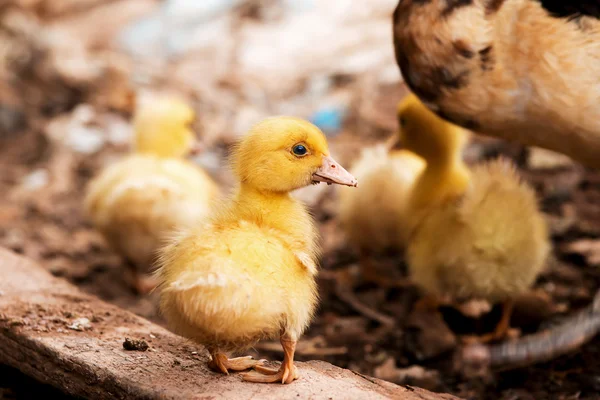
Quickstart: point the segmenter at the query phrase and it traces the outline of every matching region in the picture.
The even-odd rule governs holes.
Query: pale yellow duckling
[[[182,231],[162,250],[157,275],[161,282],[161,309],[172,330],[205,346],[212,357],[209,366],[213,369],[225,373],[253,368],[257,370],[243,375],[246,381],[291,383],[298,375],[293,359],[297,340],[307,327],[314,313],[317,302],[316,282],[318,246],[315,226],[304,205],[291,197],[289,192],[318,181],[356,186],[356,180],[330,157],[325,137],[317,127],[303,120],[290,117],[269,118],[254,126],[233,151],[233,168],[240,185],[234,196],[222,204],[208,222]],[[279,370],[268,369],[249,357],[228,358],[226,352],[242,351],[262,339],[279,336],[284,352],[284,359]]]
[[[455,299],[479,298],[495,303],[504,302],[503,319],[490,339],[501,338],[508,330],[514,297],[529,289],[544,266],[550,247],[546,223],[538,208],[534,190],[520,179],[513,165],[505,160],[498,160],[468,169],[460,156],[467,139],[463,130],[437,117],[411,94],[399,105],[399,119],[401,123],[401,139],[405,148],[418,154],[426,160],[427,166],[415,184],[407,212],[412,231],[407,250],[407,259],[412,279],[428,293],[440,297],[449,295]]]
[[[126,258],[131,269],[133,287],[139,293],[146,293],[156,285],[146,274],[154,261],[156,252],[162,243],[163,236],[173,228],[202,220],[207,214],[211,203],[219,193],[218,187],[205,172],[184,158],[196,145],[194,134],[189,127],[194,117],[194,112],[186,103],[173,98],[161,98],[141,105],[136,111],[134,122],[135,138],[135,153],[130,155],[106,168],[88,186],[84,205],[87,215],[112,247]]]
[[[405,215],[408,199],[415,180],[424,168],[425,163],[419,156],[407,150],[394,148],[399,136],[395,133],[387,142],[364,149],[350,171],[361,183],[361,190],[339,190],[339,212],[338,217],[350,244],[359,251],[361,273],[363,280],[373,282],[383,286],[403,285],[401,281],[395,282],[387,277],[381,275],[375,270],[371,261],[371,256],[392,249],[402,250],[405,246],[409,231]]]

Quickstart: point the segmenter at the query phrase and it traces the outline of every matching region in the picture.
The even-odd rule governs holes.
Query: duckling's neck
[[[312,219],[303,204],[291,197],[289,193],[285,192],[281,192],[261,191],[249,185],[242,183],[235,198],[234,205],[234,214],[244,219],[279,230],[286,234],[291,236],[296,240],[306,242],[308,238],[313,236],[314,231]]]
[[[412,206],[415,208],[425,208],[442,204],[447,201],[460,196],[466,191],[470,181],[470,174],[469,170],[462,160],[459,150],[455,154],[428,160],[425,170],[416,182],[412,197]]]
[[[150,147],[145,147],[137,148],[137,146],[134,150],[135,154],[163,159],[173,159],[171,158],[181,159],[185,158],[183,150],[180,152],[170,151],[170,149],[158,149]]]
[[[189,146],[177,140],[176,137],[163,136],[155,137],[147,137],[137,132],[136,133],[133,149],[136,154],[166,159],[169,158],[179,158],[177,159],[185,158],[190,151]]]

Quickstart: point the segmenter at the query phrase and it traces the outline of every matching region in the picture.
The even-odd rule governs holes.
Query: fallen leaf
[[[568,167],[573,165],[573,161],[567,156],[556,152],[541,148],[536,147],[532,147],[529,152],[528,163],[531,169],[554,169],[564,167]]]

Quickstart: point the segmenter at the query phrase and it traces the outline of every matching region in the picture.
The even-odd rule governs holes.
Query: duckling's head
[[[255,125],[239,143],[236,147],[233,156],[234,171],[242,183],[261,191],[278,192],[288,192],[308,185],[312,183],[325,182],[329,184],[333,183],[350,186],[357,186],[357,180],[330,156],[326,139],[324,135],[316,126],[302,119],[286,116],[269,118]]]
[[[140,153],[151,154],[161,157],[172,157],[176,158],[185,156],[192,151],[197,144],[194,132],[189,128],[195,117],[195,113],[189,105],[177,98],[163,97],[154,99],[138,105],[134,118],[135,144],[136,151]]]
[[[414,94],[410,94],[398,104],[397,114],[400,127],[400,140],[404,148],[411,151],[424,158],[428,164],[450,160],[460,154],[469,137],[467,131],[440,118],[426,107]]]

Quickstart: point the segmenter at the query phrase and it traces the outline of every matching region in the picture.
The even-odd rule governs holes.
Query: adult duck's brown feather
[[[600,167],[600,90],[600,19],[595,17],[600,4],[593,2],[559,2],[555,0],[401,0],[394,13],[394,43],[397,62],[408,87],[438,115],[455,123],[486,134],[562,152],[590,166]]]

